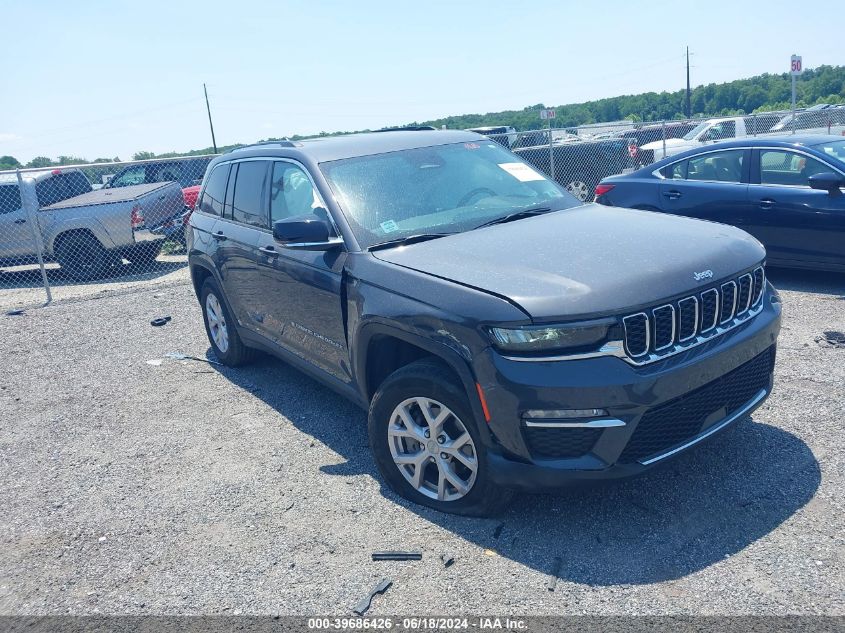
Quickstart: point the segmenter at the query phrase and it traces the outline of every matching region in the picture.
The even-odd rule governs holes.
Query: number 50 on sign
[[[802,61],[802,57],[794,54],[791,58],[791,75],[799,75],[803,73]]]

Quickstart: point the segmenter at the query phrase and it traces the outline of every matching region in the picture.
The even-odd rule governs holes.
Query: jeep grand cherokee
[[[708,438],[758,407],[770,392],[781,309],[778,296],[764,278],[764,248],[747,233],[726,225],[582,203],[499,144],[471,132],[398,131],[251,146],[217,157],[209,166],[188,236],[190,268],[214,354],[228,366],[246,362],[260,349],[281,357],[367,409],[372,455],[387,483],[406,498],[447,512],[488,515],[506,505],[513,489],[550,488],[576,481],[634,476]]]

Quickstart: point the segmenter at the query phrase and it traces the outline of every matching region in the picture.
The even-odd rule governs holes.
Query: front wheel
[[[370,444],[379,471],[393,490],[413,502],[451,513],[475,516],[488,516],[502,511],[512,499],[512,492],[498,487],[491,482],[485,448],[482,442],[466,395],[446,366],[435,360],[423,359],[402,368],[390,375],[379,388],[370,406],[368,424]]]

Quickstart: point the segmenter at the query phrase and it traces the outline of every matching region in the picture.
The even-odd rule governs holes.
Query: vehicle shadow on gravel
[[[776,289],[781,290],[794,291],[819,294],[832,295],[836,298],[845,299],[845,273],[767,267],[766,271],[768,279]]]
[[[368,449],[365,415],[360,409],[281,361],[265,357],[252,366],[239,369],[214,366],[227,379],[263,400],[301,430],[346,459],[345,463],[319,467],[327,475],[350,477],[366,474],[381,482],[383,495],[398,505],[480,547],[509,559],[550,575],[559,566],[559,579],[591,585],[647,584],[680,578],[706,568],[746,548],[781,525],[812,499],[821,482],[820,466],[803,440],[774,426],[746,419],[663,467],[634,480],[565,490],[553,495],[521,494],[503,515],[490,519],[475,519],[443,514],[410,503],[394,494],[379,477]],[[207,358],[215,360],[209,349]]]

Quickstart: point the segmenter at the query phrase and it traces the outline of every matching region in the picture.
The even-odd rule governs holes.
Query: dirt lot
[[[845,276],[770,271],[786,305],[773,395],[751,419],[642,479],[601,488],[522,497],[499,519],[479,520],[442,515],[407,504],[383,486],[369,457],[363,413],[299,372],[269,358],[241,371],[166,357],[171,351],[205,358],[208,349],[198,306],[182,269],[145,283],[94,290],[18,316],[0,316],[5,361],[0,369],[0,614],[118,613],[345,614],[382,576],[394,579],[392,589],[375,600],[370,614],[476,613],[525,614],[721,614],[845,614],[845,349],[815,339],[825,331],[845,331]],[[421,549],[421,562],[370,562],[370,552],[384,549]],[[555,556],[563,560],[554,592],[546,588]],[[150,318],[172,315],[165,327],[149,327]],[[456,559],[447,569],[439,558],[444,552]]]

